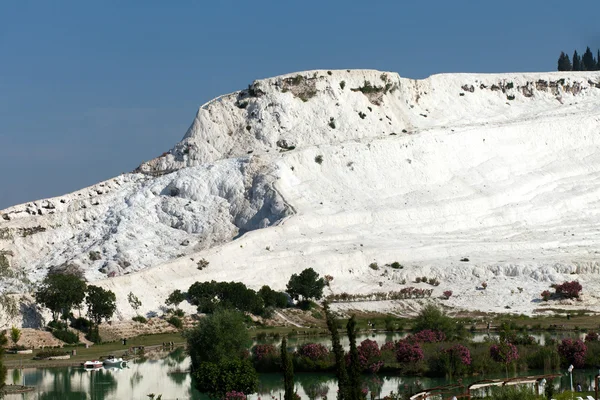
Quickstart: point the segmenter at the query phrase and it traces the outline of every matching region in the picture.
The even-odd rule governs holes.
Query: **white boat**
[[[103,362],[104,365],[108,367],[117,367],[121,368],[127,366],[127,361],[122,358],[117,358],[111,355],[109,355]]]
[[[86,361],[83,365],[85,369],[94,369],[101,368],[103,365],[102,361],[94,360],[92,361]]]

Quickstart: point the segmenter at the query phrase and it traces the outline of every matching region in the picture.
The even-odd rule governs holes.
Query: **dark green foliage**
[[[168,323],[172,325],[176,328],[178,329],[182,329],[183,327],[183,323],[181,319],[181,318],[178,317],[173,315],[168,319],[167,320]]]
[[[92,325],[91,321],[83,317],[81,317],[71,320],[71,327],[75,329],[79,330],[83,332],[88,332]]]
[[[430,330],[443,332],[449,339],[457,336],[457,325],[455,320],[448,316],[438,307],[432,304],[428,304],[422,309],[414,320],[412,331],[417,332],[428,329]]]
[[[346,83],[343,79],[340,83],[340,88],[343,90],[345,87]]]
[[[356,343],[356,322],[355,317],[353,314],[347,324],[347,332],[349,340],[350,348],[349,352],[350,360],[348,371],[349,385],[346,400],[360,400],[363,398],[361,384],[361,368],[358,351]]]
[[[561,52],[561,53],[558,60],[558,71],[571,71],[573,67],[572,68],[571,62],[568,55],[563,52]]]
[[[597,65],[596,60],[595,60],[590,48],[588,47],[587,47],[585,52],[582,57],[582,59],[583,69],[587,71],[592,71],[597,70]]]
[[[583,66],[579,55],[578,55],[576,50],[575,50],[573,55],[572,62],[572,70],[575,71],[581,71]]]
[[[177,316],[178,317],[183,318],[185,314],[185,312],[184,311],[180,309],[177,309],[173,311],[173,315]]]
[[[78,334],[72,331],[66,330],[53,330],[52,332],[53,336],[62,341],[69,344],[74,344],[79,342],[79,339]]]
[[[315,272],[312,268],[307,268],[299,274],[293,274],[286,287],[286,291],[294,300],[299,300],[301,296],[303,300],[315,299],[317,300],[321,298],[323,293],[323,288],[325,287],[325,283],[324,279],[319,277],[319,274]]]
[[[147,321],[147,319],[145,317],[141,316],[136,316],[132,318],[133,321],[142,323],[146,323]]]
[[[507,95],[507,100],[514,100],[515,98],[515,96],[513,95]]]
[[[314,160],[315,160],[316,163],[321,164],[322,164],[323,160],[323,156],[321,155],[317,155]]]
[[[255,291],[246,287],[242,282],[218,282],[214,281],[208,282],[197,282],[191,285],[188,291],[188,299],[190,303],[197,306],[200,313],[212,313],[219,308],[230,309],[235,309],[244,312],[249,312],[255,315],[261,315],[264,310],[264,303],[262,297]]]
[[[287,349],[287,339],[284,337],[282,341],[281,348],[281,362],[284,378],[284,400],[294,400],[294,374],[292,358]]]
[[[231,310],[220,309],[213,314],[207,316],[199,321],[198,325],[185,333],[193,368],[197,369],[202,362],[211,362],[218,363],[225,360],[240,358],[248,349],[252,343],[252,341],[245,325],[245,319],[242,313]]]
[[[553,398],[554,392],[554,388],[553,379],[548,379],[545,386],[544,391],[545,396],[547,400],[551,400]]]
[[[165,301],[166,305],[172,305],[176,307],[177,308],[179,304],[185,300],[185,294],[178,289],[171,293]]]
[[[101,339],[98,326],[94,326],[96,327],[91,328],[89,332],[87,333],[85,337],[90,341],[96,343],[101,343]]]
[[[258,388],[258,375],[252,364],[249,360],[235,359],[231,359],[218,362],[202,362],[194,372],[194,382],[197,388],[200,392],[207,393],[211,398],[218,399],[223,399],[226,393],[232,391],[241,392],[245,394],[251,394],[256,392]]]
[[[338,400],[343,400],[347,399],[347,395],[349,383],[348,372],[347,374],[344,350],[341,344],[336,320],[330,310],[327,302],[323,302],[323,308],[326,318],[326,323],[332,339],[332,348],[335,358],[335,366],[336,376],[338,380]]]
[[[70,313],[73,307],[82,303],[85,297],[86,285],[77,275],[73,274],[50,274],[46,276],[41,285],[34,295],[37,303],[42,305],[49,309],[52,313],[53,320],[55,321],[62,315],[65,319]]]
[[[7,370],[5,366],[3,365],[4,347],[7,344],[8,340],[6,336],[6,332],[4,331],[0,333],[0,397],[2,396],[1,393],[2,388],[5,386],[5,382],[7,374]]]
[[[35,359],[45,359],[51,357],[59,356],[63,356],[67,354],[67,352],[61,349],[52,349],[48,350],[45,350],[41,351],[36,354]]]
[[[102,321],[102,319],[110,319],[116,310],[116,297],[113,291],[104,289],[101,287],[90,285],[88,288],[86,299],[86,303],[88,310],[88,315],[93,322],[98,326]]]
[[[265,307],[284,308],[288,305],[288,297],[282,292],[278,292],[271,289],[268,285],[264,285],[259,291],[258,294],[263,300]]]
[[[329,122],[328,124],[330,128],[335,129],[336,127],[335,121],[333,117],[331,117]]]

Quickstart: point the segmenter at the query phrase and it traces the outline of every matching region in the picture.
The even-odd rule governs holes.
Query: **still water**
[[[199,394],[193,387],[191,377],[187,372],[190,366],[190,360],[182,349],[178,349],[161,358],[154,360],[147,359],[130,362],[128,367],[123,369],[104,369],[93,371],[87,371],[80,367],[44,368],[33,368],[18,370],[9,370],[6,383],[23,384],[35,387],[35,391],[23,394],[7,396],[6,400],[61,399],[67,400],[92,399],[102,400],[117,399],[149,399],[148,394],[162,394],[162,399],[195,399],[208,400],[207,396]],[[426,378],[372,375],[365,378],[367,388],[379,398],[408,385],[421,385],[424,389],[457,382],[441,378]],[[320,399],[326,396],[330,399],[336,399],[337,383],[334,376],[330,374],[299,373],[295,375],[296,389],[302,399]],[[259,393],[248,397],[252,400],[278,400],[283,397],[283,380],[281,374],[260,374]],[[587,387],[593,380],[593,376],[597,371],[583,370],[574,372],[573,380]],[[368,337],[382,344],[386,341],[399,339],[402,334],[378,334],[359,337],[360,341]],[[290,348],[306,342],[321,342],[330,347],[329,338],[310,337],[290,340]],[[569,388],[568,376],[564,375],[556,384],[557,388]],[[463,384],[482,379],[483,376],[471,379],[464,379]],[[530,371],[528,375],[542,374],[542,371]],[[487,376],[486,378],[502,378],[505,376]],[[483,337],[474,337],[475,340],[483,340]],[[539,335],[538,340],[544,337]]]

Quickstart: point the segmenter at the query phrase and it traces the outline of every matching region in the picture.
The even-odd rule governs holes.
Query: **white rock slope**
[[[5,291],[31,290],[21,277],[23,273],[33,282],[41,280],[49,268],[72,264],[84,269],[87,278],[116,291],[123,319],[133,314],[125,299],[130,290],[139,295],[146,311],[156,311],[172,289],[185,289],[196,280],[240,280],[258,289],[264,283],[282,290],[291,274],[309,266],[333,277],[330,292],[363,294],[411,287],[434,288],[434,298],[449,288],[454,294],[447,304],[464,309],[530,313],[540,308],[539,293],[553,283],[577,279],[584,285],[583,303],[554,305],[559,308],[577,307],[598,310],[598,273],[600,169],[600,73],[478,74],[444,74],[418,81],[401,78],[395,73],[360,70],[356,71],[312,71],[255,81],[248,89],[218,98],[202,106],[183,140],[164,155],[141,165],[136,171],[65,196],[15,206],[0,212],[0,265],[5,265],[0,287]],[[413,307],[393,302],[364,302],[338,306],[371,309]],[[404,269],[368,268],[371,262],[382,264],[400,261]],[[413,283],[420,276],[439,279],[439,287]],[[200,272],[195,263],[205,257],[211,265]],[[484,291],[475,288],[485,280],[489,287]]]

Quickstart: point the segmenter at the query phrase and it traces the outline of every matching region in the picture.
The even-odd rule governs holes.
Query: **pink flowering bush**
[[[460,344],[457,344],[449,348],[443,350],[443,352],[449,355],[453,359],[462,364],[466,366],[471,365],[471,356],[470,352],[468,348]]]
[[[552,293],[548,290],[546,290],[541,293],[541,298],[542,296],[543,301],[549,301],[551,297]]]
[[[443,332],[439,331],[429,330],[431,329],[425,329],[407,337],[405,340],[422,343],[435,343],[442,342],[446,340],[446,336]]]
[[[324,345],[316,343],[308,343],[301,346],[300,347],[297,352],[301,356],[306,357],[313,361],[321,360],[325,358],[329,355],[329,351]]]
[[[224,399],[225,400],[246,400],[246,396],[244,393],[235,391],[229,391],[231,392],[226,392]]]
[[[585,364],[585,358],[587,350],[587,347],[584,342],[579,339],[578,340],[574,340],[570,338],[565,338],[559,343],[558,348],[558,352],[567,362],[577,368],[582,368]]]
[[[448,299],[452,296],[453,292],[451,290],[447,290],[443,292],[443,296],[447,299]]]
[[[276,347],[272,344],[256,344],[252,349],[252,355],[255,360],[262,360],[270,356],[278,356],[278,352]]]
[[[424,354],[419,343],[411,343],[405,340],[399,340],[396,345],[396,360],[401,363],[414,362],[420,361],[424,359]]]
[[[597,333],[593,331],[589,331],[586,335],[585,340],[585,342],[591,342],[598,341],[599,336],[598,333]]]
[[[556,294],[562,297],[567,298],[579,298],[582,289],[582,285],[577,281],[573,281],[571,282],[565,282],[559,285],[554,286]]]
[[[364,371],[369,371],[373,373],[378,372],[380,368],[385,364],[381,359],[381,352],[378,345],[376,341],[367,339],[360,343],[357,347],[361,369]],[[350,355],[346,354],[346,362],[349,366],[350,360]]]
[[[393,351],[395,350],[396,342],[392,341],[386,341],[381,347],[380,351]]]
[[[513,344],[507,341],[503,341],[497,344],[493,344],[490,348],[490,357],[496,362],[502,363],[507,365],[517,360],[519,356],[517,347]]]

